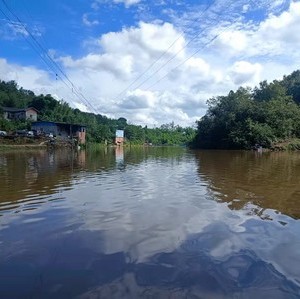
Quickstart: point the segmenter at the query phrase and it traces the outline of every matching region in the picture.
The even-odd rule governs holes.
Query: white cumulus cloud
[[[152,126],[173,121],[181,125],[191,125],[206,112],[206,100],[212,96],[225,94],[241,85],[252,86],[265,79],[277,79],[300,67],[300,55],[298,50],[300,46],[300,2],[291,2],[290,6],[284,11],[278,14],[270,14],[260,22],[247,21],[238,19],[233,23],[223,23],[208,28],[207,36],[220,33],[219,37],[200,51],[195,52],[195,45],[190,44],[185,48],[189,40],[188,34],[169,22],[156,21],[150,22],[139,22],[129,27],[124,27],[118,31],[105,33],[95,38],[90,38],[83,42],[92,45],[84,55],[74,57],[70,55],[59,56],[53,52],[54,58],[60,63],[70,79],[85,96],[97,112],[112,117],[124,117],[133,123]],[[94,112],[90,106],[80,101],[72,91],[59,79],[55,81],[55,76],[35,67],[17,65],[2,59],[0,63],[0,75],[3,80],[16,80],[23,88],[31,89],[38,93],[51,93],[67,101],[74,107]],[[138,1],[122,1],[126,5],[136,5]],[[251,9],[245,6],[244,12]],[[91,22],[87,16],[87,21]]]
[[[141,2],[143,0],[96,0],[92,2],[91,7],[91,8],[95,10],[99,10],[100,5],[104,3],[111,3],[109,2],[116,4],[124,4],[125,7],[128,8]]]
[[[256,84],[258,83],[260,79],[260,75],[262,68],[262,66],[258,63],[256,63],[252,64],[246,61],[238,61],[234,63],[234,65],[230,68],[229,72],[229,76],[230,75],[234,83],[234,84],[239,85],[249,84],[253,85],[253,83]]]
[[[134,5],[142,1],[140,0],[113,0],[114,3],[125,3],[123,4],[127,7],[131,7],[129,6]]]

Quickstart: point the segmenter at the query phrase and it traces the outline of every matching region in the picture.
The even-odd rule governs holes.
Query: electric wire
[[[214,41],[222,34],[225,29],[222,32],[217,34],[206,43],[200,48],[194,52],[183,61],[169,71],[161,78],[156,81],[145,90],[148,91],[148,90],[156,85],[169,75],[169,74],[177,69],[184,64],[198,53],[205,48]]]
[[[40,57],[46,65],[49,68],[47,69],[53,72],[56,73],[56,71],[53,67],[40,53],[34,44],[29,41],[31,40],[26,39],[26,38],[22,33],[22,36],[24,39],[29,45],[29,46],[33,48],[33,49]],[[12,26],[19,25],[19,23],[17,23],[10,19],[10,18],[0,7],[0,11],[6,19]]]
[[[5,0],[2,0],[2,2],[5,6],[8,11],[14,16],[19,23],[17,24],[21,25],[34,42],[38,48],[42,51],[52,64],[52,66],[51,67],[49,63],[39,52],[39,55],[42,59],[52,70],[61,80],[68,88],[72,90],[72,94],[73,93],[77,96],[80,101],[85,101],[85,105],[89,106],[94,112],[98,113],[98,112],[90,102],[77,88],[61,68],[58,63],[54,60],[52,58],[48,53],[45,48],[44,48],[30,31],[24,24],[22,20],[16,15],[8,5]],[[8,15],[1,9],[2,14],[6,17],[9,22],[13,25],[14,23]],[[72,86],[70,86],[63,80],[62,75],[69,83]],[[29,43],[34,50],[38,50],[34,47],[33,47],[31,43]],[[26,34],[25,36],[23,35],[27,41]],[[60,73],[62,76],[61,76],[57,73]]]
[[[138,81],[155,65],[156,65],[159,60],[165,56],[168,52],[176,43],[186,32],[187,31],[183,31],[171,44],[157,59],[153,62],[132,82],[116,96],[115,95],[115,99],[116,99],[121,95],[124,93]],[[199,33],[186,44],[181,50],[176,53],[164,64],[156,71],[149,77],[140,84],[134,89],[138,88],[146,82],[152,77],[160,70],[172,60],[180,53],[194,40],[205,30],[201,30],[201,32]],[[194,25],[211,7],[215,4],[216,0],[213,0],[202,12],[200,16],[195,20],[194,20],[190,26]]]
[[[94,111],[95,109],[89,102],[83,94],[77,90],[77,89],[68,77],[61,68],[49,55],[46,51],[39,43],[36,39],[26,27],[16,14],[9,8],[5,0],[2,0],[6,7],[15,17],[23,26],[23,27],[29,35],[37,44],[42,51],[45,52],[48,58],[71,85],[72,92],[74,92],[78,97],[82,97],[89,105]],[[217,34],[205,44],[188,57],[183,61],[169,71],[162,77],[149,86],[147,89],[148,90],[156,85],[169,75],[173,71],[180,67],[219,37],[222,32]],[[188,43],[178,51],[169,59],[147,78],[140,83],[135,89],[140,87],[149,80],[171,61],[189,45],[204,32],[206,28],[204,28],[190,39]],[[146,70],[128,86],[120,93],[116,96],[118,97],[126,91],[132,86],[166,54],[171,47],[179,40],[184,33],[184,31],[153,63],[148,66]],[[211,2],[202,13],[201,16],[212,7],[216,0]],[[46,62],[42,55],[39,55],[48,66],[50,64]],[[70,88],[57,73],[55,74]],[[5,15],[1,9],[0,11]],[[50,68],[53,70],[53,67]],[[223,31],[226,29],[225,27]]]
[[[198,53],[205,48],[219,37],[230,25],[230,23],[228,26],[224,28],[221,32],[217,34],[201,47],[194,52],[183,61],[167,72],[167,74],[162,77],[149,86],[145,91],[149,91],[149,89],[153,87],[163,80],[165,78],[172,72],[184,64]],[[164,64],[150,76],[147,79],[143,81],[137,86],[134,88],[136,89],[140,87],[156,74],[166,65],[178,55],[183,49],[182,49],[172,57]],[[202,31],[192,38],[186,45],[186,46],[189,44],[199,36],[203,31],[202,29]],[[232,3],[226,7],[230,7]]]

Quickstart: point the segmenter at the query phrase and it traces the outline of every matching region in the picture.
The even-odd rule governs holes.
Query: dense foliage
[[[271,147],[273,143],[286,141],[300,137],[300,71],[295,71],[290,75],[285,77],[280,81],[276,80],[270,83],[266,81],[261,82],[259,86],[253,89],[240,87],[237,91],[230,91],[227,96],[218,96],[208,100],[208,110],[206,114],[198,123],[197,133],[193,143],[195,147],[206,148],[233,148],[248,149],[256,145],[260,145],[264,147]]]
[[[38,120],[64,122],[76,124],[83,124],[87,126],[87,138],[89,142],[106,143],[112,143],[115,136],[116,129],[124,129],[127,142],[135,144],[151,143],[157,145],[173,145],[186,144],[194,138],[195,134],[195,130],[191,128],[183,128],[179,126],[175,126],[173,123],[164,125],[158,128],[152,129],[127,123],[126,119],[122,117],[118,119],[112,119],[99,114],[87,113],[70,107],[68,103],[54,99],[51,95],[35,95],[32,91],[19,88],[15,81],[6,82],[0,80],[0,107],[13,107],[17,108],[34,107],[39,111]],[[14,122],[3,119],[3,114],[0,110],[0,130],[10,131],[11,132],[18,129],[30,129],[31,123],[27,121],[20,121]]]

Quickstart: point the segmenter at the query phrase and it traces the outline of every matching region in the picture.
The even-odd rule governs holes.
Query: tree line
[[[298,70],[287,76],[284,76],[282,80],[275,80],[269,83],[264,81],[254,88],[247,88],[241,87],[235,91],[231,91],[225,96],[217,96],[212,98],[207,101],[208,107],[207,113],[197,123],[197,133],[193,141],[193,146],[198,148],[219,149],[249,149],[259,145],[264,147],[269,148],[279,143],[294,143],[296,147],[300,149],[300,143],[298,139],[300,135],[300,71]]]
[[[35,95],[34,92],[19,87],[15,81],[11,81],[7,82],[0,80],[0,107],[10,107],[19,108],[34,107],[39,111],[37,120],[59,122],[87,125],[87,141],[95,143],[113,143],[116,130],[121,129],[125,131],[125,136],[128,143],[135,144],[151,143],[154,145],[181,145],[188,144],[195,137],[195,129],[189,127],[183,128],[173,123],[161,125],[160,127],[154,128],[127,123],[126,119],[122,117],[118,119],[112,119],[100,114],[85,112],[73,108],[66,102],[62,100],[58,101],[49,94],[45,95]],[[3,114],[0,110],[0,130],[9,131],[10,132],[21,129],[26,129],[30,130],[31,124],[29,121],[9,121],[3,118]]]

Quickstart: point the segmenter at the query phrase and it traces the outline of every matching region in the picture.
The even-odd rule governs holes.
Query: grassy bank
[[[21,150],[25,150],[42,149],[46,149],[47,147],[46,145],[32,144],[14,144],[16,145],[9,144],[11,145],[4,144],[0,144],[0,151]]]
[[[296,151],[300,150],[300,140],[299,138],[295,138],[289,140],[277,142],[272,144],[270,150],[275,151]]]

